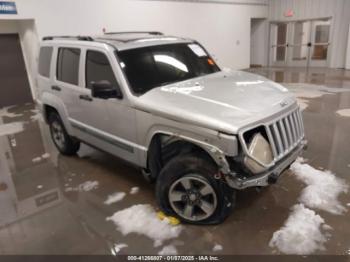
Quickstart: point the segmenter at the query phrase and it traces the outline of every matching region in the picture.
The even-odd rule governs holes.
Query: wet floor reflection
[[[146,182],[137,169],[109,155],[83,145],[77,157],[66,157],[58,154],[51,141],[46,124],[32,117],[37,114],[32,104],[9,109],[9,114],[0,116],[0,124],[20,121],[24,122],[24,131],[0,137],[0,254],[112,254],[114,245],[123,243],[129,246],[120,250],[118,254],[157,254],[162,247],[153,247],[153,241],[144,236],[136,234],[123,235],[111,222],[105,220],[113,213],[136,204],[151,204],[156,208],[153,185]],[[295,204],[304,185],[293,177],[289,170],[275,185],[261,190],[251,189],[239,192],[237,206],[233,213],[223,224],[214,226],[198,226],[184,225],[184,229],[179,237],[168,241],[163,245],[174,244],[180,254],[269,254],[277,252],[268,246],[273,233],[281,227],[290,213],[290,208]],[[307,99],[308,105],[303,112],[309,147],[304,155],[312,166],[331,170],[350,184],[350,118],[336,115],[337,109],[350,108],[350,92],[338,92]],[[349,72],[316,72],[307,76],[303,71],[292,70],[256,69],[260,73],[280,82],[300,82],[317,83],[331,87],[350,88]],[[333,228],[332,235],[326,246],[326,250],[317,252],[323,254],[343,254],[350,249],[350,212],[340,216],[319,212]],[[104,201],[114,192],[125,192],[126,196],[123,200],[111,205],[105,205]],[[86,191],[81,185],[87,181],[99,183],[97,187]],[[341,200],[343,204],[350,203],[349,195],[342,195]],[[131,187],[140,187],[139,193],[130,194]],[[221,251],[212,250],[216,244],[223,246]]]
[[[330,87],[345,88],[350,88],[350,70],[335,69],[317,68],[311,68],[307,69],[301,68],[281,68],[277,67],[275,68],[256,68],[248,69],[247,71],[262,75],[274,81],[281,83],[309,83],[323,85]]]
[[[7,123],[15,121],[26,121],[24,131],[13,135],[0,137],[1,149],[0,153],[1,165],[1,173],[0,180],[1,184],[0,201],[1,212],[0,219],[0,254],[21,254],[84,253],[89,252],[105,253],[108,249],[106,241],[97,241],[100,236],[92,230],[87,238],[88,229],[82,218],[69,206],[69,202],[78,201],[65,193],[62,180],[69,179],[71,172],[65,168],[66,165],[59,155],[54,151],[50,142],[45,135],[45,128],[41,122],[28,120],[27,110],[34,106],[26,106],[17,109],[23,116],[12,118],[4,117],[2,122]],[[50,158],[32,161],[40,156],[50,153]],[[104,222],[104,216],[100,215],[101,219],[98,223]],[[81,248],[78,241],[82,241]]]

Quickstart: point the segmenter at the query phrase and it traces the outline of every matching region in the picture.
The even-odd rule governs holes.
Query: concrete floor
[[[115,225],[105,219],[115,212],[136,204],[151,204],[156,208],[154,192],[154,185],[148,184],[136,169],[109,155],[83,145],[77,157],[64,157],[57,152],[50,139],[47,126],[40,120],[30,118],[36,114],[33,104],[10,108],[9,112],[21,114],[17,117],[1,117],[4,123],[25,121],[23,132],[0,137],[0,254],[111,254],[115,243],[125,243],[129,246],[120,250],[119,254],[157,254],[162,247],[153,247],[153,241],[145,236],[134,234],[124,235],[116,229]],[[184,229],[178,238],[167,241],[163,244],[173,244],[177,249],[179,254],[279,254],[279,250],[269,247],[269,242],[274,232],[283,226],[290,213],[290,209],[297,201],[304,184],[296,180],[291,171],[286,171],[278,183],[262,190],[250,189],[238,193],[237,207],[231,215],[223,224],[214,226],[201,226],[183,225]],[[249,70],[279,82],[288,83],[310,83],[338,89],[336,93],[331,93],[313,98],[306,98],[308,106],[303,112],[307,137],[309,146],[304,156],[313,167],[329,169],[350,184],[350,117],[343,117],[336,114],[339,109],[350,108],[350,71],[338,70],[312,69],[307,73],[302,69],[283,69],[262,68]],[[323,251],[317,251],[316,254],[348,254],[350,250],[350,212],[340,215],[335,215],[322,211],[317,211],[333,229]],[[98,181],[99,187],[88,192],[70,191],[67,188],[76,186],[86,181]],[[117,191],[127,192],[126,197],[121,201],[111,205],[104,205],[107,196]],[[350,203],[349,194],[342,194],[339,199],[343,205]],[[137,194],[129,194],[130,189],[135,186],[141,188]],[[222,250],[212,251],[215,244],[222,245]],[[50,154],[41,158],[35,159],[46,153]]]

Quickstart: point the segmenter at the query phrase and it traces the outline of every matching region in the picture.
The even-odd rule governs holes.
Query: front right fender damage
[[[148,150],[147,163],[147,173],[150,180],[154,180],[168,161],[169,161],[176,156],[191,153],[200,154],[217,165],[219,170],[218,174],[228,175],[232,174],[229,164],[226,157],[228,155],[235,155],[237,151],[233,146],[231,152],[226,152],[219,148],[205,142],[196,140],[182,135],[167,133],[158,133],[153,136]]]

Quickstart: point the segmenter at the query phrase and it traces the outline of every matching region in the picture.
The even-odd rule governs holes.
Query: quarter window
[[[79,73],[79,69],[80,49],[74,48],[59,48],[57,64],[57,79],[60,81],[75,85],[78,85]]]
[[[86,57],[86,87],[91,89],[93,82],[108,81],[112,86],[117,87],[118,85],[115,76],[108,59],[105,54],[102,53],[97,51],[88,51]]]
[[[40,51],[39,60],[39,70],[38,70],[40,75],[45,77],[49,77],[50,75],[50,68],[52,55],[53,49],[52,47],[41,47]]]

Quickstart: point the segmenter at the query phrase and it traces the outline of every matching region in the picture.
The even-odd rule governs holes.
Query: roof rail
[[[103,33],[106,35],[123,34],[142,34],[159,35],[163,35],[163,33],[162,32],[154,31],[126,31],[124,32],[107,32]]]
[[[74,39],[82,41],[94,41],[94,39],[92,37],[88,36],[46,36],[41,39],[44,41],[56,39]]]

